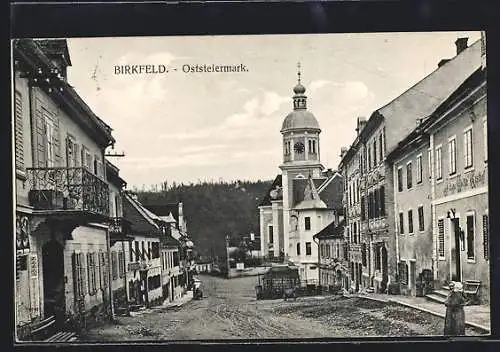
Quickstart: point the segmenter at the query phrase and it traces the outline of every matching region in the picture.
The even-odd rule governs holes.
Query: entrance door
[[[411,295],[414,296],[416,295],[416,262],[414,261],[410,261],[410,287]]]
[[[384,292],[386,291],[388,279],[388,263],[387,250],[385,246],[381,247],[382,274],[381,291]]]
[[[451,227],[450,225],[451,235],[451,280],[461,282],[461,272],[460,249],[460,237],[459,218],[451,219]]]
[[[43,246],[42,251],[43,278],[44,288],[44,315],[47,317],[54,315],[58,318],[64,319],[65,307],[65,296],[64,273],[64,258],[63,247],[55,240],[51,240]]]

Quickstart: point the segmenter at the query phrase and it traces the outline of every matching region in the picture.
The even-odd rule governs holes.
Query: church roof
[[[278,193],[276,198],[274,199],[271,196],[273,195],[270,193],[274,193],[273,190],[277,190],[277,188],[282,189],[282,175],[277,175],[272,184],[266,193],[263,199],[259,204],[258,206],[270,206],[271,204],[271,200],[279,200],[282,199],[282,192],[279,192]]]
[[[299,129],[320,130],[319,124],[315,116],[310,112],[304,109],[298,109],[300,110],[295,110],[289,113],[284,120],[282,126],[281,131],[282,133],[287,131]]]
[[[306,181],[303,194],[302,201],[295,206],[294,208],[298,210],[305,209],[325,209],[328,207],[325,203],[320,197],[317,191],[317,187],[313,179],[310,176]],[[315,180],[318,181],[320,180]]]

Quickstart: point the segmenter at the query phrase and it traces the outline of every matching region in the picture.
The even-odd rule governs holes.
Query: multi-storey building
[[[407,137],[391,154],[389,159],[395,160],[394,171],[398,181],[395,186],[395,207],[400,215],[397,219],[399,248],[398,259],[402,288],[410,294],[415,294],[415,278],[422,269],[431,270],[437,288],[451,281],[479,281],[479,296],[482,302],[489,302],[489,252],[487,119],[486,106],[486,72],[478,66],[477,70]]]
[[[126,191],[123,198],[123,210],[124,216],[130,223],[133,242],[129,242],[129,260],[127,274],[128,289],[130,300],[136,304],[149,306],[159,302],[162,298],[163,294],[161,284],[162,264],[160,254],[160,241],[163,231],[156,221],[157,217],[146,209],[137,199],[136,195]]]
[[[304,284],[317,285],[319,277],[318,262],[318,250],[313,240],[313,236],[333,221],[337,213],[342,211],[342,175],[329,169],[325,171],[320,161],[320,148],[319,137],[321,130],[315,116],[307,110],[305,88],[300,82],[300,71],[298,83],[294,88],[293,111],[286,116],[283,122],[281,130],[283,147],[283,163],[279,166],[283,173],[277,176],[259,206],[260,211],[261,249],[264,256],[271,257],[277,256],[281,261],[290,262],[299,267],[300,278]]]
[[[124,218],[123,209],[123,194],[126,183],[119,175],[119,169],[109,161],[105,161],[106,171],[106,175],[110,190],[109,194],[110,208],[110,227],[109,227],[111,267],[111,283],[115,312],[119,309],[124,309],[126,311],[129,298],[127,292],[127,280],[126,275],[127,261],[126,256],[128,252],[129,242],[134,240],[131,234],[130,222]]]
[[[109,189],[103,162],[105,149],[114,142],[110,127],[93,113],[67,81],[67,68],[71,63],[66,40],[23,40],[13,40],[13,100],[14,112],[16,216],[16,315],[17,338],[35,338],[32,326],[48,326],[55,315],[55,323],[59,328],[70,319],[75,326],[85,326],[101,317],[111,317],[111,292],[109,262],[108,218],[109,214]]]
[[[355,143],[345,152],[340,165],[345,179],[353,181],[357,170],[353,167],[347,168],[359,151],[361,163],[360,206],[361,230],[360,239],[362,243],[360,248],[354,244],[351,265],[351,280],[357,288],[356,280],[361,276],[365,279],[361,281],[363,287],[372,287],[378,292],[385,292],[391,282],[396,283],[397,268],[396,239],[396,219],[399,215],[394,207],[394,192],[387,190],[392,190],[395,182],[392,167],[386,163],[386,154],[396,148],[399,142],[407,136],[424,117],[430,115],[444,99],[448,97],[480,64],[480,41],[467,48],[467,38],[460,38],[456,41],[457,55],[451,59],[446,59],[439,62],[437,69],[389,103],[374,112],[360,131]],[[351,212],[355,212],[356,204],[349,203],[349,197],[353,197],[350,184],[346,182],[346,192],[347,216]],[[362,260],[362,273],[355,269],[359,260],[359,252],[363,253],[363,248],[367,248],[366,262]],[[351,226],[348,219],[347,228],[352,231]],[[358,219],[353,219],[350,223],[355,223]],[[355,240],[349,237],[351,244]]]
[[[319,252],[319,285],[324,290],[328,290],[332,291],[335,287],[349,289],[348,274],[348,256],[347,243],[344,238],[344,219],[341,220],[338,218],[327,226],[317,234],[313,236],[314,240],[318,242]]]

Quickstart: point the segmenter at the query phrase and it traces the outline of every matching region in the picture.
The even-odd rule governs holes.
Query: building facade
[[[314,240],[318,242],[319,252],[319,259],[318,263],[319,269],[319,286],[321,286],[323,291],[334,291],[338,288],[349,289],[348,262],[348,256],[347,243],[344,238],[344,220],[340,221],[337,219],[314,236]]]
[[[355,143],[344,154],[339,169],[348,180],[355,180],[356,168],[348,167],[358,152],[361,151],[360,211],[363,207],[360,217],[366,219],[361,221],[361,248],[355,244],[348,248],[353,248],[353,259],[351,263],[351,273],[354,289],[358,288],[356,280],[360,275],[366,279],[360,281],[363,288],[372,288],[378,292],[386,292],[392,282],[397,286],[398,270],[398,236],[394,235],[399,231],[396,220],[399,219],[399,210],[394,207],[394,195],[393,188],[396,182],[392,167],[386,159],[387,153],[397,148],[399,143],[414,130],[416,125],[433,112],[481,63],[480,53],[481,45],[479,40],[468,47],[466,38],[460,38],[456,41],[457,55],[450,59],[440,60],[437,69],[395,99],[373,113],[359,133]],[[355,212],[356,204],[349,203],[349,197],[356,197],[352,193],[352,185],[346,182],[345,197],[347,212]],[[363,243],[367,247],[366,266],[362,265],[362,273],[356,270],[356,265],[359,261],[359,251],[363,252]],[[356,217],[350,222],[358,222]],[[349,223],[347,229],[353,231]],[[365,257],[361,254],[363,264]],[[357,240],[350,238],[351,242]]]
[[[109,191],[103,162],[105,149],[114,142],[110,127],[97,117],[67,82],[67,68],[71,63],[65,40],[14,40],[13,45],[14,73],[13,78],[13,116],[15,156],[16,224],[16,320],[17,337],[21,339],[30,338],[31,328],[42,321],[56,316],[56,325],[60,327],[70,320],[74,326],[87,326],[95,321],[112,315],[110,286],[108,221],[109,217]]]

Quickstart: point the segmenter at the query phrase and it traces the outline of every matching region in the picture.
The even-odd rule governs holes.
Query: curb
[[[440,313],[421,307],[411,304],[399,301],[392,298],[383,299],[367,296],[357,295],[354,297],[362,298],[370,300],[377,302],[386,303],[393,303],[410,308],[425,312],[444,319],[445,318],[445,314]],[[465,325],[489,334],[491,333],[489,329],[485,326],[468,321],[466,320]]]
[[[362,298],[379,302],[386,303],[394,303],[424,312],[428,313],[432,315],[440,317],[444,319],[445,318],[445,314],[440,313],[421,307],[389,298],[387,300],[372,297],[360,295],[356,295],[355,297]],[[490,329],[482,325],[471,322],[465,321],[465,325],[482,331],[483,332],[490,334]]]

